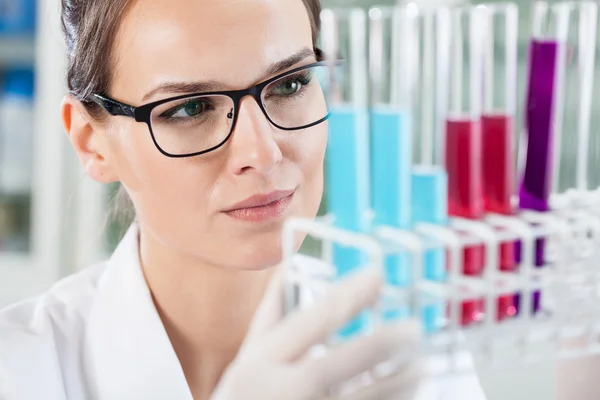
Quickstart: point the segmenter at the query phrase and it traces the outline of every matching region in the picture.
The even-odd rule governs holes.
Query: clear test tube
[[[487,16],[485,27],[484,64],[483,110],[481,123],[483,146],[483,182],[485,211],[510,215],[514,212],[510,201],[516,190],[513,148],[515,139],[514,129],[517,104],[518,11],[514,3],[492,3],[485,5]]]
[[[343,9],[324,9],[321,14],[321,24],[322,28],[320,44],[331,71],[328,90],[329,95],[330,117],[328,121],[329,134],[326,158],[325,178],[327,190],[326,195],[328,212],[336,227],[355,232],[367,232],[370,228],[370,189],[368,91],[367,22],[367,13],[361,8],[345,8]],[[363,267],[366,261],[366,255],[357,249],[334,244],[331,250],[331,255],[338,279]],[[340,331],[338,336],[342,339],[350,338],[372,328],[371,313],[364,312]]]
[[[484,214],[481,121],[483,94],[482,78],[483,66],[484,25],[486,21],[486,9],[482,6],[466,6],[451,10],[451,40],[449,58],[449,89],[447,107],[445,118],[445,164],[448,175],[448,211],[450,216],[474,219],[482,218]],[[485,245],[466,245],[463,251],[463,273],[468,276],[482,276],[485,263]],[[483,298],[465,299],[461,306],[462,313],[461,324],[466,326],[479,322],[485,313],[485,302]]]
[[[412,57],[407,61],[413,66],[410,92],[414,142],[411,190],[411,211],[413,224],[423,223],[443,225],[448,224],[448,181],[446,171],[443,167],[445,155],[445,122],[447,110],[449,82],[449,52],[451,40],[451,6],[421,4],[412,7],[416,12],[413,25],[413,34],[408,38],[413,44]],[[446,250],[442,243],[423,237],[426,248],[423,264],[424,279],[435,282],[444,282],[447,278],[447,257]],[[432,298],[422,304],[422,316],[427,332],[433,332],[444,326],[447,307],[441,299]]]
[[[579,2],[557,3],[553,6],[558,8],[557,12],[568,13],[568,27],[565,48],[564,66],[560,67],[564,75],[556,105],[556,112],[561,119],[562,124],[556,127],[556,136],[560,139],[555,150],[555,174],[553,175],[552,194],[562,193],[570,189],[585,191],[588,187],[588,174],[590,135],[590,127],[592,108],[597,29],[598,7],[596,1],[581,1]]]
[[[443,166],[445,159],[445,135],[446,117],[448,105],[449,75],[449,53],[451,41],[451,7],[439,4],[433,5],[419,4],[416,19],[416,34],[414,38],[414,59],[410,62],[415,63],[413,70],[414,75],[411,94],[414,132],[415,131],[413,156],[414,164],[422,166]],[[446,180],[445,174],[441,179]]]
[[[557,127],[562,125],[562,107],[559,103],[564,83],[564,69],[566,53],[566,42],[569,30],[569,6],[565,3],[554,3],[543,1],[536,1],[533,6],[533,18],[532,37],[530,45],[528,88],[526,101],[525,132],[527,136],[526,158],[519,193],[519,207],[524,209],[544,212],[550,210],[549,199],[552,186],[556,184],[555,169],[558,165],[561,139],[557,135]],[[536,256],[536,265],[543,265],[543,249],[539,247]]]
[[[483,81],[483,107],[481,121],[483,156],[483,190],[485,211],[506,215],[513,215],[512,197],[516,192],[516,178],[514,154],[515,142],[515,120],[517,104],[518,22],[518,7],[512,3],[485,3],[486,17],[484,46]],[[516,255],[516,241],[502,243],[499,250],[499,265],[501,271],[513,271],[517,268]],[[513,294],[504,294],[498,298],[497,320],[503,320],[515,316],[517,308],[517,296]]]
[[[590,126],[590,132],[588,152],[587,181],[587,189],[590,191],[597,191],[600,187],[600,100],[600,96],[597,95],[592,97],[592,112]],[[589,87],[592,93],[600,93],[600,80],[597,75]],[[593,63],[595,68],[600,65],[600,51],[596,51]],[[598,28],[595,39],[596,43],[600,43],[600,30]]]
[[[452,22],[450,54],[450,85],[448,105],[446,114],[445,161],[449,182],[448,207],[451,216],[477,219],[482,217],[484,213],[482,178],[482,150],[481,129],[483,38],[484,7],[463,7],[452,10]]]
[[[414,6],[410,5],[406,7],[376,7],[369,10],[370,29],[369,42],[369,65],[371,101],[370,119],[371,169],[371,196],[375,226],[388,226],[401,229],[408,229],[411,223],[410,190],[412,157],[411,90],[411,83],[413,79],[415,19],[416,10]]]
[[[369,66],[371,103],[370,118],[371,194],[374,228],[385,226],[407,230],[410,226],[410,169],[412,161],[412,140],[409,84],[410,80],[411,40],[411,19],[405,7],[374,7],[369,10]],[[409,287],[411,282],[410,256],[407,252],[389,253],[385,260],[385,279],[387,284],[397,287]]]
[[[567,39],[569,35],[572,2],[559,2],[537,1],[533,4],[532,37],[529,47],[529,70],[526,100],[524,133],[526,146],[522,178],[519,190],[519,205],[521,209],[543,212],[550,210],[550,195],[552,190],[558,187],[560,163],[561,143],[560,130],[563,120],[563,112],[564,74],[567,57]],[[546,246],[547,242],[544,238],[536,239],[534,263],[537,268],[546,264]],[[527,313],[540,311],[542,293],[537,291],[533,293],[533,309],[518,311]],[[517,246],[517,261],[522,260],[521,246]]]
[[[369,211],[370,207],[369,186],[369,148],[368,85],[366,11],[357,8],[340,10],[328,9],[323,10],[321,15],[322,27],[321,43],[325,58],[330,63],[331,73],[329,92],[330,117],[329,122],[329,137],[326,160],[327,166],[327,199],[328,211],[334,217],[336,227],[362,232],[369,229]]]

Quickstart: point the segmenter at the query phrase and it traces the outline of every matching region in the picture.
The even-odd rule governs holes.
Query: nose
[[[246,98],[241,101],[238,118],[234,130],[230,139],[228,167],[233,174],[239,175],[253,171],[262,175],[269,175],[282,160],[282,153],[273,135],[273,128],[254,99],[250,98]]]

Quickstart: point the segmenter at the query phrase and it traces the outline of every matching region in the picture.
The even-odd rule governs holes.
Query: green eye
[[[304,86],[309,85],[312,79],[312,73],[308,71],[305,71],[302,73],[291,76],[289,76],[276,83],[276,84],[271,93],[272,94],[278,96],[292,96],[302,91]]]
[[[296,81],[286,81],[288,82],[283,82],[277,86],[275,92],[280,95],[292,95],[296,93],[300,90],[301,86],[300,82]]]
[[[198,100],[188,102],[182,106],[181,111],[174,115],[179,117],[180,112],[183,111],[186,117],[193,117],[198,115],[205,111],[207,111],[209,107],[208,103]]]

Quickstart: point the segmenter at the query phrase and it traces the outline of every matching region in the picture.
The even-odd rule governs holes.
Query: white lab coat
[[[0,312],[0,400],[120,400],[145,399],[193,400],[181,366],[154,305],[140,265],[138,249],[138,228],[134,223],[108,262],[91,267],[56,284],[50,291],[38,298],[21,303]],[[475,376],[465,381],[455,382],[460,393],[481,393]],[[480,400],[485,398],[482,394],[475,396],[460,396],[461,400]]]

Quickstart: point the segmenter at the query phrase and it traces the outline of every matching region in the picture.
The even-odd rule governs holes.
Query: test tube
[[[516,193],[514,147],[515,138],[514,129],[517,100],[518,7],[512,3],[492,3],[485,5],[486,14],[483,74],[483,110],[481,122],[483,150],[483,187],[485,211],[506,215],[513,215],[512,196]],[[518,265],[515,256],[516,241],[502,242],[499,251],[499,266],[501,271],[514,271]],[[497,318],[501,321],[516,315],[516,294],[506,294],[499,297]]]
[[[409,229],[411,222],[411,185],[412,143],[410,87],[414,55],[412,35],[414,37],[414,6],[374,7],[369,10],[370,29],[369,42],[369,65],[371,97],[370,127],[371,145],[371,198],[374,215],[373,220],[374,227],[387,226],[399,229]],[[395,286],[408,286],[410,282],[410,262],[408,253],[388,255],[385,261],[386,283]]]
[[[413,158],[415,165],[429,166],[434,165],[443,166],[445,161],[445,149],[446,117],[448,105],[449,79],[449,55],[451,40],[451,8],[440,4],[433,5],[419,4],[416,17],[415,58],[411,62],[417,63],[413,69],[414,79],[412,94],[414,132],[419,133],[414,135],[414,143]],[[444,173],[444,180],[448,179]]]
[[[564,66],[560,67],[564,75],[556,105],[556,113],[560,118],[556,121],[563,124],[556,126],[557,146],[555,150],[555,172],[553,176],[552,194],[565,192],[570,189],[584,191],[588,189],[588,150],[590,142],[590,126],[592,110],[592,99],[594,76],[598,10],[598,4],[593,1],[582,1],[578,2],[558,3],[553,7],[558,7],[557,13],[568,13],[567,34],[565,48]]]
[[[482,95],[483,42],[485,15],[485,10],[482,6],[468,7],[453,8],[451,23],[451,41],[449,57],[450,85],[446,120],[445,143],[445,164],[448,175],[448,209],[450,216],[475,219],[484,217],[484,206],[482,172],[482,142],[481,131]],[[485,263],[485,246],[481,245],[467,245],[463,252],[463,273],[468,276],[481,276]],[[484,300],[479,298],[465,300],[462,304],[462,324],[466,326],[479,321],[484,312]]]
[[[411,196],[412,200],[411,205],[412,221],[414,225],[422,223],[444,225],[448,223],[447,201],[448,187],[448,177],[443,165],[444,161],[445,123],[449,85],[448,72],[451,19],[450,6],[419,4],[418,7],[412,4],[415,14],[414,35],[410,37],[414,47],[413,57],[408,61],[414,66],[411,82],[411,92],[414,142]],[[447,279],[446,250],[443,244],[424,238],[425,249],[423,264],[424,279],[434,282],[443,282]],[[443,299],[426,296],[422,304],[422,316],[426,332],[433,333],[442,328],[445,322],[446,308]]]
[[[446,145],[445,162],[449,180],[448,206],[450,215],[458,217],[477,219],[483,217],[484,211],[482,180],[482,150],[481,127],[482,79],[482,40],[484,32],[482,28],[482,7],[465,7],[452,10],[452,37],[450,51],[450,89],[446,123],[445,147]]]
[[[329,137],[326,158],[327,207],[334,225],[339,228],[357,232],[367,232],[370,228],[369,130],[368,100],[367,16],[365,11],[359,8],[324,9],[321,14],[322,33],[320,39],[325,58],[332,70],[329,89],[330,99]],[[362,267],[366,260],[365,254],[355,249],[334,244],[331,250],[333,263],[339,278],[344,277]],[[370,322],[369,315],[365,311],[338,333],[341,338],[348,338],[360,333],[369,328]]]
[[[514,118],[516,113],[517,91],[518,10],[516,5],[511,3],[499,3],[495,4],[486,4],[487,18],[484,51],[484,89],[482,124],[483,154],[483,180],[485,211],[507,215],[513,214],[511,198],[515,191],[515,173],[513,152],[514,146]]]
[[[533,16],[532,39],[530,43],[529,78],[526,105],[525,130],[527,137],[526,159],[519,194],[519,207],[524,209],[544,212],[550,210],[549,201],[550,191],[555,178],[553,161],[556,143],[560,143],[560,138],[556,138],[556,127],[561,125],[562,115],[556,110],[562,110],[558,103],[563,81],[563,73],[562,68],[564,64],[566,39],[568,35],[569,22],[567,5],[563,3],[551,4],[545,1],[536,1],[533,6]],[[543,266],[543,246],[539,246],[536,253],[536,265]]]

